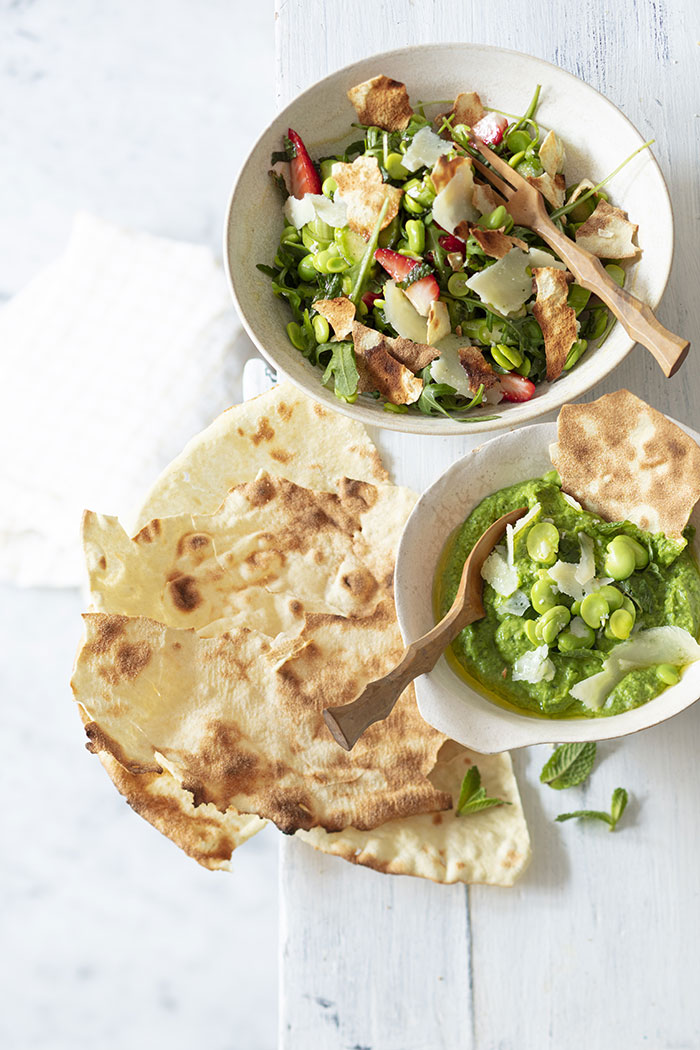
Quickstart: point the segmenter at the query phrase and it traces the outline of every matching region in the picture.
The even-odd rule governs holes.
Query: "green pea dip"
[[[572,621],[549,645],[548,681],[513,680],[514,666],[520,657],[539,646],[533,635],[539,615],[530,602],[532,587],[544,578],[548,568],[535,561],[528,550],[527,535],[537,523],[552,522],[559,534],[557,560],[572,563],[580,562],[583,544],[592,549],[582,534],[591,539],[597,587],[604,578],[620,592],[634,622],[634,630],[668,626],[684,628],[695,640],[700,632],[700,575],[692,551],[693,527],[686,527],[683,540],[645,532],[630,522],[609,522],[584,510],[562,492],[558,473],[552,473],[505,488],[483,499],[447,543],[436,580],[436,612],[441,619],[454,600],[465,561],[477,539],[499,516],[518,507],[540,508],[532,519],[514,532],[511,559],[519,578],[515,595],[506,598],[485,581],[482,595],[486,616],[463,630],[447,653],[452,668],[496,702],[545,717],[595,717],[615,715],[644,704],[674,682],[674,669],[665,664],[629,670],[611,691],[601,708],[593,709],[569,694],[575,684],[600,672],[607,656],[621,640],[611,635],[610,620],[593,630],[583,624],[573,597],[553,589],[557,606],[565,606]],[[647,563],[624,579],[610,579],[605,570],[608,545],[615,536],[628,536],[648,552]],[[576,635],[586,633],[586,643],[576,641]],[[562,651],[566,644],[582,646]],[[500,557],[508,554],[502,546]]]

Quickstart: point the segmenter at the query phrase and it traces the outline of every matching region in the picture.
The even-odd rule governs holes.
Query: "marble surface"
[[[276,1044],[277,835],[268,828],[236,855],[233,874],[205,872],[128,809],[93,756],[87,754],[68,686],[83,604],[77,591],[19,590],[0,588],[0,785],[5,801],[0,820],[0,944],[0,1045],[5,1050],[117,1050],[163,1042],[173,1050],[205,1045],[213,1050],[268,1050]],[[83,208],[137,229],[208,244],[219,254],[223,216],[230,185],[256,135],[273,111],[273,0],[251,6],[238,0],[148,0],[71,0],[71,4],[39,0],[1,0],[0,23],[0,298],[7,298],[62,251],[75,212]]]

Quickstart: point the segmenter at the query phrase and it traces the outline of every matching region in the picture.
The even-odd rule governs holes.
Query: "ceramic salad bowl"
[[[536,424],[490,440],[454,463],[420,498],[406,524],[398,551],[395,575],[395,597],[400,628],[406,645],[423,635],[434,625],[433,588],[442,550],[451,533],[463,522],[482,499],[501,488],[543,475],[552,468],[548,450],[557,437],[556,423]],[[451,669],[444,654],[430,673],[414,680],[418,704],[424,720],[455,740],[481,753],[492,753],[532,744],[607,739],[627,735],[657,724],[687,708],[700,696],[700,661],[685,668],[678,683],[642,705],[618,715],[593,718],[557,718],[537,717],[499,706],[474,689]],[[700,503],[689,521],[700,527]],[[700,434],[678,423],[699,445]],[[696,532],[695,552],[700,558],[700,542]]]
[[[644,142],[638,131],[612,103],[581,80],[549,63],[514,51],[472,44],[437,44],[385,52],[343,68],[302,93],[275,118],[254,146],[235,184],[226,219],[224,255],[233,297],[246,330],[267,360],[315,399],[364,423],[412,433],[442,435],[493,431],[531,421],[585,393],[622,361],[635,344],[618,322],[601,348],[589,351],[574,368],[552,384],[539,383],[536,396],[526,403],[507,403],[475,409],[467,424],[440,417],[386,412],[381,403],[362,395],[355,404],[346,404],[321,385],[321,372],[290,344],[285,328],[291,317],[287,304],[273,294],[269,278],[256,269],[256,263],[269,263],[275,256],[283,223],[281,197],[268,174],[272,152],[279,149],[289,126],[300,132],[313,158],[332,152],[358,136],[350,124],[357,118],[345,92],[351,87],[380,73],[405,82],[413,101],[452,98],[461,90],[479,90],[486,104],[511,113],[523,113],[537,84],[543,85],[536,117],[543,127],[555,129],[566,145],[565,172],[569,186],[585,176],[599,182]],[[624,208],[639,226],[638,238],[641,254],[631,269],[627,288],[653,308],[660,302],[669,275],[673,248],[673,221],[668,194],[661,171],[649,150],[642,151],[606,187],[612,202]]]

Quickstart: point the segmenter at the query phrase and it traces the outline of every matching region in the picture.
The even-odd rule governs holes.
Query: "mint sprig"
[[[608,824],[610,831],[614,831],[628,803],[628,793],[624,788],[618,787],[613,792],[610,812],[591,810],[580,810],[559,815],[555,818],[557,822],[562,822],[573,818],[594,819],[600,820]]]
[[[456,811],[457,817],[481,811],[494,806],[511,805],[508,801],[486,796],[485,788],[481,786],[481,776],[477,766],[471,766],[465,775],[462,783]]]
[[[540,781],[557,790],[565,789],[579,785],[590,775],[596,756],[596,742],[573,742],[558,746],[541,770]]]

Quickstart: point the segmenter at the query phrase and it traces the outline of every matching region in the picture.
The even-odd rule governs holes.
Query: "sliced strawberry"
[[[419,314],[427,317],[430,311],[431,304],[439,299],[440,289],[438,284],[434,276],[429,275],[411,284],[405,289],[405,293]]]
[[[439,286],[434,276],[428,275],[412,283],[404,290],[406,295],[418,312],[423,316],[428,316],[431,303],[437,300],[440,294]],[[375,253],[375,258],[395,281],[405,281],[413,269],[420,263],[415,260],[402,255],[389,249],[378,249]]]
[[[499,377],[500,384],[503,394],[504,400],[511,402],[525,402],[530,400],[534,396],[536,388],[534,383],[530,380],[517,374],[510,373]]]
[[[376,300],[381,298],[381,295],[379,293],[368,291],[362,296],[362,300],[365,304],[367,306],[368,310],[372,309]]]
[[[476,123],[472,129],[472,134],[486,145],[498,145],[502,140],[505,131],[508,125],[507,118],[494,112],[489,112]]]
[[[295,198],[302,198],[306,193],[321,194],[321,180],[301,138],[291,127],[288,131],[288,137],[293,147],[295,154],[290,163],[290,172],[292,193]]]
[[[392,278],[398,281],[402,281],[406,279],[411,271],[418,263],[416,260],[389,249],[376,249],[374,257]]]
[[[448,253],[458,252],[464,255],[466,250],[465,242],[451,234],[447,234],[439,237],[439,244]]]

